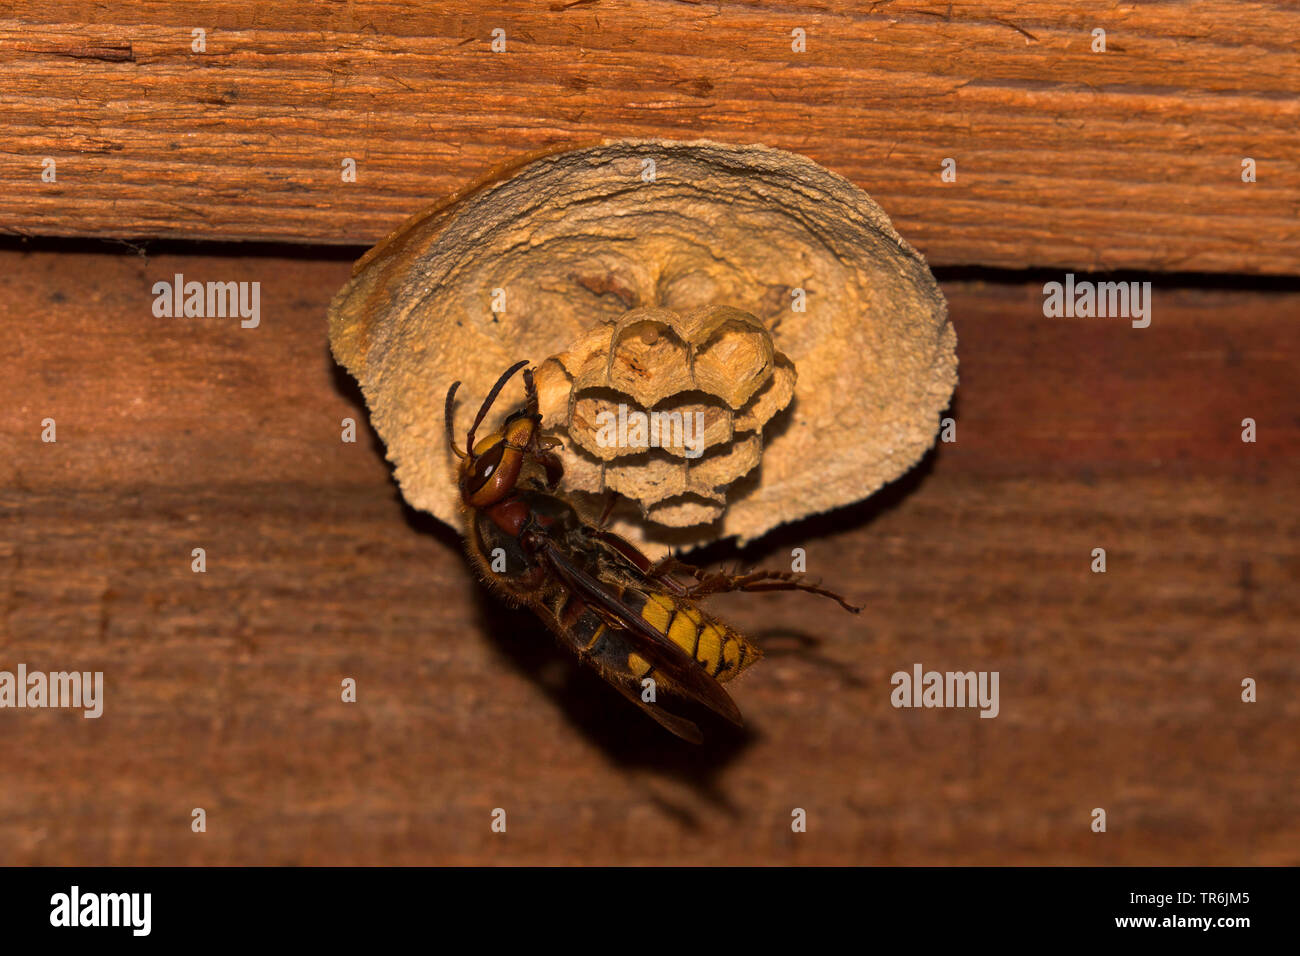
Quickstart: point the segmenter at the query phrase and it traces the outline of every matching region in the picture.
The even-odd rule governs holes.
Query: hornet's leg
[[[668,583],[673,580],[668,576],[675,574],[689,575],[697,583],[680,588],[683,595],[694,599],[717,593],[736,591],[760,592],[765,591],[798,590],[831,598],[852,613],[859,613],[862,608],[849,604],[846,599],[837,593],[805,581],[802,575],[792,572],[762,570],[739,574],[723,572],[710,572],[700,567],[683,562],[670,555],[657,562],[647,573],[649,577]]]
[[[524,371],[523,375],[525,386],[526,409],[529,413],[534,415],[538,414],[539,408],[539,403],[538,394],[533,376],[533,369],[529,368]]]
[[[560,440],[551,436],[542,435],[540,431],[541,420],[538,394],[533,376],[533,369],[529,368],[524,371],[526,402],[526,411],[533,416],[538,426],[534,433],[534,439],[529,452],[530,456],[542,464],[546,474],[548,487],[552,489],[557,487],[563,476],[563,466],[559,458],[553,453],[553,449],[565,447]]]

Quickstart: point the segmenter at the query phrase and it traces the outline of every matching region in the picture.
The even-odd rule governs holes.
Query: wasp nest
[[[771,334],[756,317],[726,306],[709,306],[684,316],[661,307],[630,310],[613,325],[602,325],[583,336],[573,347],[543,363],[536,376],[544,424],[561,426],[575,447],[566,474],[571,489],[598,494],[613,491],[638,504],[644,518],[666,526],[685,527],[713,522],[725,513],[728,487],[758,465],[763,448],[763,426],[792,400],[796,378],[793,363],[775,348]]]
[[[614,489],[633,501],[616,514],[615,528],[655,554],[733,535],[749,540],[780,524],[861,500],[914,465],[930,446],[956,381],[955,337],[942,296],[923,259],[895,232],[884,212],[853,184],[802,156],[763,147],[626,139],[546,156],[505,171],[415,217],[361,259],[329,310],[333,354],[358,379],[406,500],[455,526],[461,520],[451,454],[443,438],[442,402],[451,381],[463,380],[455,428],[463,435],[480,401],[502,370],[523,357],[536,363],[544,422],[564,442],[565,486],[578,497]],[[678,413],[703,429],[640,448],[636,413]],[[523,396],[518,384],[508,389],[484,427],[497,423]],[[626,407],[627,431],[617,430],[620,403]]]

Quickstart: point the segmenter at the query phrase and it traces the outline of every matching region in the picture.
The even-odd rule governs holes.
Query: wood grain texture
[[[872,502],[769,535],[743,554],[747,561],[782,565],[793,546],[807,547],[810,570],[868,605],[857,619],[797,594],[717,598],[714,607],[765,642],[771,656],[733,686],[750,733],[692,749],[668,736],[565,657],[536,623],[485,598],[447,529],[402,508],[350,384],[328,359],[323,316],[329,297],[348,275],[347,260],[0,253],[0,295],[12,317],[0,349],[0,668],[104,670],[107,702],[98,721],[61,711],[0,711],[0,863],[797,863],[1300,864],[1297,658],[1300,417],[1295,391],[1300,293],[1158,288],[1149,330],[1108,319],[1044,320],[1039,286],[945,282],[959,338],[958,438]],[[262,326],[242,331],[232,319],[154,319],[150,285],[179,271],[193,278],[262,281]],[[1001,672],[1001,716],[890,707],[890,673],[912,666]],[[364,423],[357,445],[339,441],[341,418]],[[1239,702],[1242,677],[1259,680],[1259,703]],[[1107,548],[1108,573],[1089,573],[1091,548]],[[340,703],[340,680],[359,681],[359,702]],[[190,572],[191,548],[207,548],[207,574]],[[809,811],[808,833],[790,833],[793,807]],[[208,810],[208,832],[190,833],[191,808]],[[1110,831],[1092,834],[1089,813],[1106,807]],[[508,810],[508,833],[489,832],[494,807]],[[1240,421],[1258,420],[1259,442],[1241,443]],[[58,443],[39,441],[44,417],[57,419]]]
[[[932,263],[1294,274],[1300,271],[1300,53],[1300,7],[1278,2],[1063,3],[799,2],[773,9],[757,2],[501,3],[470,2],[278,3],[220,0],[195,7],[152,0],[110,7],[79,0],[10,3],[0,15],[0,230],[13,234],[175,237],[370,244],[420,208],[523,153],[629,135],[760,143],[804,153],[866,189]],[[1258,183],[1241,182],[1242,157],[1258,161]],[[957,161],[957,182],[940,182],[940,164],[948,156]],[[358,161],[358,182],[341,182],[343,157]],[[57,183],[40,181],[44,157],[57,160]],[[1091,52],[1093,28],[1107,30],[1107,52]],[[793,29],[807,31],[807,52],[791,52]],[[207,30],[205,52],[191,52],[193,28]],[[506,52],[489,48],[496,28],[506,30]]]

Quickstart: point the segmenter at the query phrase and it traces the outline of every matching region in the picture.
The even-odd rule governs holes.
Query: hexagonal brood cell
[[[684,527],[716,521],[726,510],[728,487],[758,466],[762,452],[762,427],[791,402],[797,377],[793,363],[775,349],[770,332],[753,315],[725,306],[708,306],[685,315],[658,307],[631,310],[614,323],[591,330],[569,349],[546,360],[535,373],[545,425],[564,429],[573,445],[567,475],[571,489],[598,494],[613,491],[639,504],[643,517],[669,527]]]

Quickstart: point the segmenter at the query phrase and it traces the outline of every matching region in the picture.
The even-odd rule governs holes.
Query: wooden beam
[[[618,3],[405,2],[337,3],[219,0],[199,7],[152,1],[110,7],[79,0],[10,3],[0,25],[0,85],[5,133],[0,142],[0,229],[11,234],[372,243],[419,209],[525,152],[625,135],[758,142],[804,153],[862,186],[890,213],[902,233],[937,265],[1300,273],[1300,98],[1294,37],[1300,36],[1300,8],[1284,3],[1180,2],[1077,4],[1045,0],[1006,5],[928,2],[794,3],[775,11],[750,3],[697,4],[647,0]],[[1258,182],[1242,183],[1242,161],[1254,159]],[[342,181],[343,159],[357,162],[357,182]],[[956,182],[941,181],[941,163],[956,160]],[[1106,30],[1106,52],[1092,52],[1096,28]],[[792,51],[794,30],[806,31],[806,52]],[[46,158],[55,160],[56,182],[41,181]],[[493,30],[504,30],[505,52],[492,52]],[[202,52],[193,50],[195,29],[205,30]]]
[[[770,655],[733,686],[751,734],[693,749],[669,736],[563,655],[537,623],[484,595],[448,529],[402,507],[351,383],[329,359],[323,314],[349,263],[291,259],[0,252],[0,297],[11,317],[0,351],[0,668],[103,670],[107,695],[100,720],[62,711],[7,712],[0,740],[0,864],[838,863],[851,864],[1296,864],[1300,853],[1292,784],[1300,767],[1295,730],[1300,519],[1295,492],[1300,443],[1293,374],[1300,357],[1299,293],[1159,288],[1149,329],[1116,319],[1044,319],[1041,286],[946,282],[961,358],[956,440],[866,504],[775,532],[744,553],[745,561],[787,567],[792,546],[806,547],[809,570],[868,606],[857,618],[799,595],[722,595],[713,608],[765,642]],[[894,710],[889,676],[916,663],[939,670],[999,670],[1000,716],[983,720],[972,710]],[[261,321],[155,318],[151,286],[180,272],[192,279],[261,281]],[[1259,680],[1259,704],[1240,702],[1241,678]],[[494,807],[508,810],[507,835],[489,831]],[[808,833],[790,833],[792,808],[808,811]],[[1108,834],[1090,832],[1095,806],[1108,810]],[[1258,442],[1241,442],[1242,418],[1258,420]],[[192,808],[207,810],[207,833],[190,832]],[[356,704],[339,700],[343,678],[358,680]],[[1107,573],[1089,571],[1095,547],[1107,549]],[[339,440],[347,417],[358,422],[360,442]],[[191,571],[192,548],[206,548],[206,573]],[[44,418],[56,419],[57,443],[41,442]]]

